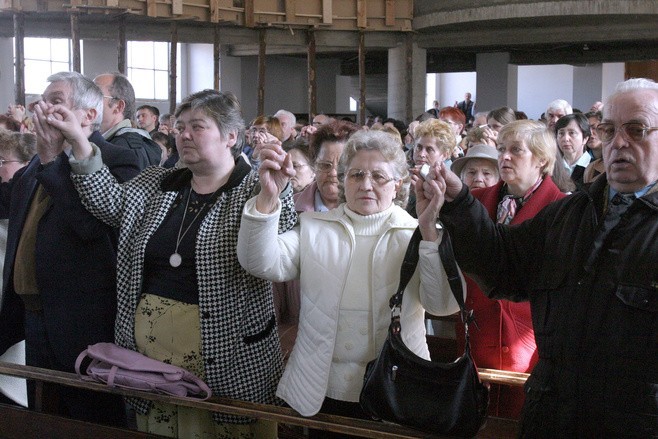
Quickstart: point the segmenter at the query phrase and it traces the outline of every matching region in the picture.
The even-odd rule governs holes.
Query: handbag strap
[[[452,293],[459,306],[461,319],[464,324],[467,347],[469,338],[468,324],[472,322],[475,324],[472,311],[467,311],[464,300],[463,286],[457,265],[455,260],[453,248],[450,236],[447,230],[443,228],[443,236],[438,248],[439,255],[448,279]],[[396,293],[390,298],[389,305],[391,309],[391,319],[399,332],[399,318],[404,291],[415,271],[419,258],[419,246],[422,238],[420,228],[417,226],[409,242],[400,271],[400,281]]]

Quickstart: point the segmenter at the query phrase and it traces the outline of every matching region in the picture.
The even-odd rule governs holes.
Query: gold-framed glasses
[[[641,123],[631,122],[621,124],[620,128],[626,139],[634,141],[643,141],[647,133],[658,130],[658,127],[648,127]],[[603,142],[608,142],[612,141],[618,132],[618,128],[612,123],[604,122],[606,123],[600,123],[596,128],[596,132],[599,138]]]
[[[346,176],[347,179],[356,183],[360,183],[364,181],[367,176],[373,184],[377,185],[382,186],[394,180],[394,178],[387,175],[384,171],[378,170],[368,171],[370,170],[355,169],[351,169],[347,171]]]

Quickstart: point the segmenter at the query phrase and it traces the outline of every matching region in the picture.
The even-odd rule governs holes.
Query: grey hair
[[[344,182],[345,172],[352,160],[359,151],[377,151],[381,153],[385,160],[392,165],[395,173],[394,178],[401,181],[402,183],[393,202],[404,209],[408,201],[411,179],[405,154],[396,138],[387,132],[375,130],[359,130],[350,137],[345,146],[338,165],[339,187],[339,200],[345,203]]]
[[[547,107],[546,112],[547,113],[551,110],[564,110],[566,115],[567,114],[572,114],[573,112],[572,106],[565,100],[563,99],[557,99],[555,100],[550,102]]]
[[[283,115],[291,121],[291,127],[294,127],[296,123],[296,116],[291,112],[286,110],[280,109],[274,115],[274,117],[281,118],[279,117]]]
[[[100,127],[103,114],[103,94],[100,88],[90,79],[77,72],[59,72],[49,76],[47,79],[48,83],[61,82],[60,81],[68,83],[71,87],[72,91],[72,96],[71,96],[73,108],[82,110],[95,109],[97,114],[96,118],[92,124],[92,130],[97,131]]]
[[[125,75],[117,72],[109,73],[114,78],[109,88],[112,98],[123,100],[125,103],[125,107],[123,113],[124,118],[132,120],[135,114],[135,94],[133,86]]]
[[[611,107],[607,104],[619,95],[623,93],[639,90],[652,90],[658,92],[658,83],[657,83],[650,79],[642,78],[632,78],[617,84],[614,91],[606,100],[603,109],[604,118],[608,113]],[[654,111],[658,112],[658,100],[654,100],[653,103]]]
[[[236,144],[230,149],[234,158],[238,157],[242,151],[244,139],[245,124],[242,115],[241,106],[236,96],[231,92],[220,92],[215,90],[207,89],[192,94],[185,98],[176,109],[174,117],[178,118],[182,112],[189,110],[198,110],[202,111],[215,122],[222,137],[227,137],[230,132],[236,132]]]

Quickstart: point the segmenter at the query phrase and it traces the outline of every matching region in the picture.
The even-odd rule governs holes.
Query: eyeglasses
[[[118,98],[111,96],[103,95],[103,98],[108,98],[106,99],[114,100],[118,99]]]
[[[630,122],[621,125],[621,130],[624,136],[629,140],[636,141],[638,142],[644,140],[647,133],[658,130],[658,127],[648,127],[640,123]],[[614,124],[605,122],[607,123],[600,123],[596,128],[596,132],[599,138],[603,142],[612,142],[618,131]]]
[[[293,162],[293,168],[297,171],[303,168],[304,167],[309,166],[308,164],[298,163],[297,162]]]
[[[327,173],[331,172],[332,170],[337,168],[337,166],[335,163],[328,161],[317,161],[315,165],[316,169],[318,172]]]
[[[24,163],[23,161],[19,160],[10,160],[0,159],[0,167],[4,166],[5,163]]]
[[[356,183],[360,183],[365,180],[366,176],[375,184],[381,186],[385,185],[389,182],[394,180],[394,178],[390,177],[382,171],[378,170],[369,171],[358,169],[350,169],[346,174],[346,178]]]

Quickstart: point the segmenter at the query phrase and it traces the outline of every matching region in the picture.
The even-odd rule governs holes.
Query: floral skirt
[[[150,294],[144,294],[137,307],[135,319],[135,337],[138,351],[149,357],[185,368],[201,378],[205,378],[201,348],[199,309],[198,305],[193,305]],[[147,415],[137,414],[137,426],[140,431],[176,438],[268,439],[277,437],[277,423],[269,421],[259,420],[251,424],[221,424],[213,421],[211,412],[177,405],[156,402]]]

